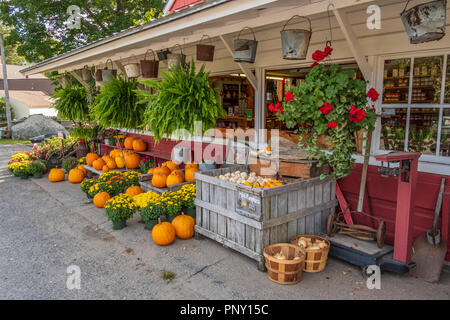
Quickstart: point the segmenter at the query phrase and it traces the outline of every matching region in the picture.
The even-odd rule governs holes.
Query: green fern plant
[[[87,100],[87,92],[84,87],[70,84],[65,88],[61,88],[54,92],[53,98],[56,100],[54,104],[55,109],[58,111],[58,115],[61,119],[65,120],[78,121],[84,121],[89,120],[90,111],[89,108],[89,104]]]
[[[195,121],[202,121],[202,131],[215,127],[216,119],[225,115],[225,111],[219,104],[216,98],[216,93],[210,84],[209,77],[209,73],[205,71],[204,64],[197,73],[194,60],[183,67],[175,68],[168,73],[162,72],[162,81],[148,80],[142,80],[141,83],[156,90],[159,93],[153,94],[146,90],[137,90],[139,101],[146,104],[146,110],[144,116],[144,123],[149,126],[154,136],[156,142],[162,139],[165,135],[169,137],[180,129],[184,129],[193,134]]]
[[[96,97],[92,108],[92,112],[98,123],[102,128],[115,127],[127,128],[134,129],[142,127],[142,121],[145,108],[145,104],[137,102],[136,90],[139,83],[135,80],[126,80],[120,77],[109,80],[108,84],[107,82]]]

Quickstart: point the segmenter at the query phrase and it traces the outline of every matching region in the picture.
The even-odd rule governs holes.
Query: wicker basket
[[[313,235],[298,235],[291,238],[290,243],[297,246],[298,239],[302,237],[311,239],[313,243],[317,240],[321,240],[327,242],[327,247],[322,249],[304,249],[306,253],[306,258],[304,267],[303,271],[308,272],[319,272],[323,271],[326,265],[329,251],[330,249],[330,242],[325,238]]]
[[[278,244],[275,244],[265,247],[263,252],[265,259],[268,277],[271,280],[280,284],[295,284],[301,281],[305,260],[305,251],[300,247],[286,243],[282,243]],[[285,260],[281,260],[273,257],[273,255],[280,252],[289,259]],[[294,257],[300,257],[300,259],[294,260]]]

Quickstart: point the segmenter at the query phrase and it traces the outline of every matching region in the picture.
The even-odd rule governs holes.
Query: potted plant
[[[216,98],[216,92],[211,86],[208,73],[204,71],[205,67],[204,64],[196,73],[194,60],[183,68],[174,68],[168,73],[162,72],[162,81],[148,80],[140,80],[141,83],[156,90],[158,94],[153,94],[146,90],[137,90],[139,101],[146,105],[144,117],[144,125],[148,125],[154,136],[156,142],[160,141],[165,135],[169,137],[173,134],[182,134],[182,130],[193,133],[196,121],[201,121],[203,132],[211,128],[215,127],[216,119],[226,115],[225,111],[219,104]]]
[[[167,191],[162,194],[160,199],[160,203],[164,209],[164,215],[166,219],[166,221],[170,222],[180,213],[181,209],[181,199],[177,193],[175,192],[171,192]]]
[[[126,221],[132,217],[137,208],[132,198],[126,194],[122,193],[114,197],[106,202],[105,207],[105,212],[108,219],[112,222],[114,230],[118,230],[123,229],[126,225]]]
[[[16,163],[13,170],[13,174],[16,176],[21,178],[22,179],[28,179],[29,175],[30,175],[29,166],[31,165],[32,161],[28,160],[24,160]]]
[[[47,169],[45,164],[44,162],[40,160],[35,160],[37,161],[33,161],[29,166],[29,173],[35,178],[41,178],[46,169]]]
[[[90,193],[90,188],[96,184],[97,184],[97,180],[93,179],[84,179],[81,183],[80,187],[81,191],[85,193],[88,199],[92,199],[93,197]]]
[[[294,86],[287,92],[283,103],[270,106],[271,111],[275,112],[280,120],[284,121],[289,129],[293,129],[303,137],[299,140],[298,145],[306,151],[310,159],[318,160],[318,168],[327,163],[332,170],[331,175],[336,179],[347,176],[352,168],[355,160],[352,156],[355,149],[354,133],[362,129],[373,131],[376,119],[376,115],[373,105],[368,103],[368,97],[372,103],[377,101],[379,95],[373,88],[366,93],[366,83],[361,80],[352,80],[347,72],[337,65],[326,66],[322,64],[317,64],[312,68],[303,84],[299,86]],[[329,147],[327,152],[318,147],[318,139],[322,134],[325,138],[325,142]],[[328,175],[322,174],[320,178],[324,179]]]
[[[165,211],[162,205],[151,202],[150,202],[144,207],[139,210],[142,221],[145,223],[145,229],[150,230],[152,230],[154,226],[158,223],[158,218],[164,215]]]
[[[190,216],[195,219],[196,217],[196,207],[194,201],[196,197],[196,185],[194,184],[185,184],[181,189],[177,191],[181,199],[182,203],[182,210],[185,214]]]
[[[62,161],[62,166],[63,170],[67,173],[69,173],[70,170],[76,168],[79,164],[78,159],[74,157],[68,157]]]
[[[138,83],[135,79],[126,80],[120,77],[111,79],[108,83],[105,83],[99,94],[96,97],[92,107],[92,112],[98,123],[102,128],[113,127],[118,127],[134,129],[142,127],[143,114],[145,109],[145,104],[138,102],[135,90],[137,89]]]

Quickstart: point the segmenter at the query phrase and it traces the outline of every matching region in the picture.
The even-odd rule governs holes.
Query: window
[[[384,60],[384,73],[381,124],[380,149],[394,151],[418,151],[425,155],[450,157],[450,68],[447,54],[425,57],[410,57],[399,59]]]

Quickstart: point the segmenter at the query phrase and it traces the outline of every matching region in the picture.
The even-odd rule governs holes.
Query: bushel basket
[[[214,45],[202,44],[201,41],[206,37],[208,38],[210,42],[211,42],[210,38],[208,36],[204,35],[201,39],[199,44],[197,44],[197,60],[200,61],[206,61],[210,62],[213,61],[214,57],[215,46]]]
[[[141,71],[143,77],[146,78],[158,78],[159,62],[160,61],[156,60],[155,52],[151,49],[149,49],[145,54],[144,58],[145,59],[140,61]],[[146,56],[149,51],[151,51],[153,55],[153,60],[146,60]]]
[[[302,273],[305,261],[305,255],[304,250],[297,246],[285,243],[278,244],[275,244],[265,247],[263,252],[265,259],[265,266],[266,264],[268,278],[273,281],[280,284],[296,284],[302,280]],[[280,259],[275,256],[273,256],[279,254],[283,255],[286,259]]]
[[[299,235],[295,236],[290,240],[291,244],[295,245],[303,249],[302,247],[297,245],[299,238],[307,238],[311,239],[312,243],[314,243],[318,240],[323,241],[328,245],[324,248],[318,249],[310,249],[308,248],[304,249],[306,254],[305,263],[303,271],[308,272],[314,273],[315,272],[319,272],[323,271],[326,265],[329,251],[330,249],[330,242],[325,238],[313,235]]]

